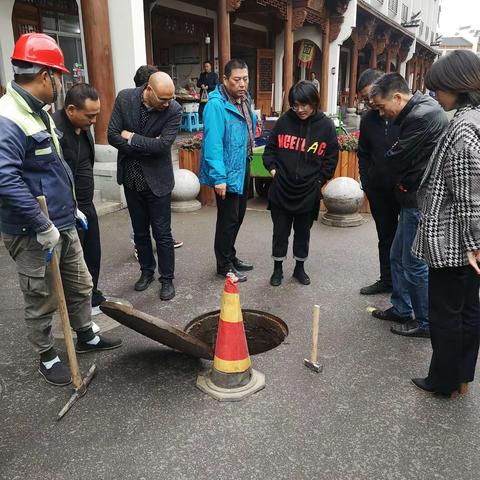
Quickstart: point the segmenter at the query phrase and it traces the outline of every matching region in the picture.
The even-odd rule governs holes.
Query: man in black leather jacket
[[[405,80],[397,72],[385,75],[375,82],[370,93],[372,99],[381,116],[400,127],[399,139],[386,154],[386,158],[391,167],[395,184],[395,194],[401,206],[398,228],[392,245],[390,257],[393,286],[391,299],[392,307],[384,311],[376,310],[371,314],[378,319],[395,321],[401,324],[391,328],[392,333],[413,337],[429,337],[428,308],[428,269],[425,263],[412,255],[411,250],[418,224],[419,214],[416,198],[416,193],[424,173],[428,161],[440,136],[448,122],[444,112],[436,100],[419,92],[412,95]],[[413,312],[415,319],[411,320]]]
[[[97,214],[93,201],[94,193],[94,172],[93,172],[95,152],[93,139],[89,128],[95,124],[97,115],[100,111],[100,102],[97,92],[92,86],[82,83],[74,86],[67,92],[64,109],[58,111],[53,115],[57,128],[64,134],[60,140],[65,159],[73,173],[75,184],[75,191],[78,208],[86,215],[88,222],[88,230],[77,229],[82,246],[85,260],[93,281],[92,300],[92,314],[101,313],[98,307],[106,299],[98,288],[101,259],[101,250],[100,233]]]

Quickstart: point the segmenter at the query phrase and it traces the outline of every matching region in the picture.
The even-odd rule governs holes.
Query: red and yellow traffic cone
[[[206,375],[200,375],[197,380],[197,387],[220,401],[233,401],[240,400],[264,388],[265,384],[265,378],[263,374],[252,369],[245,333],[236,278],[232,276],[227,276],[223,291],[213,366],[210,372]]]

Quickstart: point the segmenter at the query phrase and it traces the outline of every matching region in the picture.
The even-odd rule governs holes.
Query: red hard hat
[[[11,59],[28,62],[58,70],[64,73],[71,73],[65,68],[63,52],[53,38],[46,34],[40,33],[29,33],[21,36],[16,43]]]

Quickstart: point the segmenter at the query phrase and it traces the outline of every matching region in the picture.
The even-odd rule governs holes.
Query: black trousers
[[[92,277],[93,286],[92,295],[92,306],[97,306],[105,299],[98,290],[98,284],[101,261],[101,248],[99,224],[96,210],[94,205],[94,203],[79,205],[78,208],[87,218],[88,224],[88,228],[86,231],[77,226],[78,235],[82,246],[84,259],[88,269]]]
[[[480,340],[480,306],[479,297],[480,277],[471,266],[453,268],[429,268],[429,316],[431,339],[433,352],[428,377],[429,382],[438,392],[449,393],[458,389],[460,383],[464,383],[473,381]]]
[[[235,242],[246,212],[250,177],[250,163],[248,159],[242,195],[228,192],[227,191],[225,199],[216,194],[217,213],[216,230],[214,244],[214,248],[218,270],[222,270],[230,268],[236,255]]]
[[[397,228],[400,208],[393,191],[386,191],[370,189],[366,188],[365,192],[369,202],[371,211],[376,227],[378,239],[378,246],[380,269],[380,279],[386,284],[390,286],[392,285],[390,262],[390,251]]]
[[[159,198],[150,190],[140,192],[124,187],[125,195],[134,233],[134,240],[137,250],[141,271],[155,273],[156,264],[151,241],[150,228],[156,244],[160,279],[170,280],[174,278],[174,270],[175,260],[173,240],[171,232],[171,193]]]
[[[293,242],[293,255],[296,260],[303,261],[307,259],[309,251],[310,230],[313,224],[314,216],[312,212],[293,214],[279,208],[271,207],[271,215],[273,223],[272,256],[274,259],[280,261],[286,259],[288,247],[288,242],[293,224],[294,235]]]

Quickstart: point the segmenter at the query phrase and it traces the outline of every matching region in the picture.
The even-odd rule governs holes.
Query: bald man
[[[151,75],[147,84],[135,89],[126,89],[119,92],[114,107],[108,129],[109,143],[118,149],[117,168],[117,182],[123,186],[134,233],[134,240],[137,248],[141,274],[134,286],[135,291],[144,291],[153,281],[156,268],[156,263],[150,238],[150,228],[157,247],[159,278],[161,285],[160,300],[170,300],[176,295],[173,283],[174,273],[174,246],[171,231],[171,192],[174,186],[173,170],[171,156],[171,146],[177,136],[181,123],[182,109],[175,99],[175,89],[172,79],[165,72],[157,72]]]

